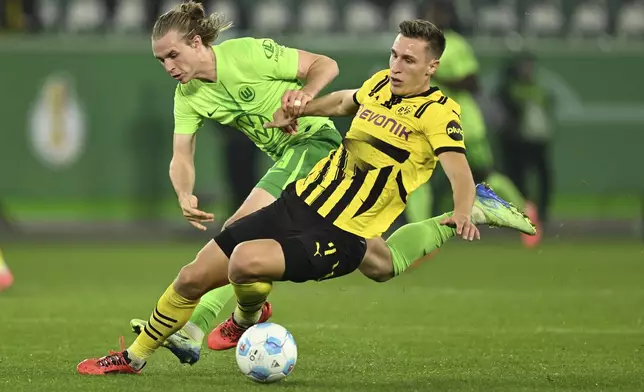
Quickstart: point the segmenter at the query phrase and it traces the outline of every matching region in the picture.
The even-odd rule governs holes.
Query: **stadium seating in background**
[[[533,38],[601,38],[609,36],[624,39],[644,39],[644,0],[453,0],[464,25],[464,33],[484,37],[502,37],[518,34]],[[389,33],[395,30],[400,20],[421,16],[423,11],[432,0],[202,0],[207,10],[221,12],[234,21],[237,32],[267,35],[341,33],[358,34]],[[22,0],[25,16],[19,20],[4,21],[3,26],[15,29],[17,25],[29,30],[56,31],[79,34],[94,32],[114,32],[124,34],[146,34],[157,14],[181,2],[176,0]],[[0,12],[6,18],[16,19],[15,10],[8,11],[6,1]]]
[[[531,37],[551,37],[561,35],[566,21],[562,5],[562,0],[540,0],[529,4],[525,13],[524,25],[524,35]]]
[[[632,0],[622,6],[617,13],[615,24],[615,32],[617,37],[624,38],[644,38],[644,0]]]

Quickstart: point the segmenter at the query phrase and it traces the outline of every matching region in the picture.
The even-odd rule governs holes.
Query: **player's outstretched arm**
[[[358,90],[353,89],[351,90],[342,90],[331,93],[319,98],[312,100],[304,109],[302,116],[322,116],[326,117],[331,116],[341,116],[354,115],[360,106],[354,101],[354,95]]]
[[[442,167],[451,184],[453,192],[454,208],[453,215],[440,223],[456,225],[457,233],[467,239],[479,236],[478,231],[471,221],[471,211],[474,204],[476,193],[473,177],[468,162],[464,153],[452,151],[446,151],[441,153],[438,157]]]
[[[321,116],[325,117],[334,116],[343,116],[352,115],[356,113],[359,107],[353,98],[357,90],[340,90],[308,102],[304,108],[301,116]],[[296,117],[289,116],[280,108],[273,114],[273,120],[264,124],[264,128],[284,128],[295,121]]]
[[[195,177],[194,154],[196,143],[196,134],[174,134],[173,141],[173,155],[171,160],[169,173],[172,184],[179,199],[187,196],[192,195],[195,182]]]
[[[194,154],[196,142],[196,134],[192,134],[174,134],[173,145],[173,156],[170,164],[169,173],[171,181],[177,195],[184,216],[195,227],[201,230],[206,230],[206,227],[201,223],[214,221],[214,217],[212,214],[197,210],[198,202],[197,197],[192,194],[194,188],[195,178]]]

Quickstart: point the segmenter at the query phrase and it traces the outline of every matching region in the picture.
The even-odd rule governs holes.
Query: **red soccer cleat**
[[[225,350],[235,348],[242,334],[248,329],[238,325],[233,319],[232,315],[228,319],[216,327],[208,336],[207,342],[210,349],[215,350]],[[272,315],[272,308],[269,302],[265,302],[263,306],[260,318],[257,323],[262,323],[268,321]]]
[[[0,292],[4,291],[12,286],[14,282],[14,278],[11,272],[8,268],[0,266]]]
[[[532,221],[536,228],[536,234],[532,236],[525,234],[521,234],[522,241],[525,247],[529,248],[533,248],[537,247],[540,243],[542,238],[542,228],[539,220],[538,211],[535,205],[531,202],[527,201],[525,205],[525,213],[528,217]]]
[[[137,370],[130,366],[129,361],[126,356],[126,352],[123,346],[123,337],[121,337],[121,352],[110,351],[109,355],[99,358],[92,358],[84,360],[77,365],[77,370],[79,374],[94,375],[121,374],[139,374],[142,368]]]
[[[9,288],[13,285],[14,279],[13,275],[4,261],[3,256],[0,250],[0,292],[1,292]]]

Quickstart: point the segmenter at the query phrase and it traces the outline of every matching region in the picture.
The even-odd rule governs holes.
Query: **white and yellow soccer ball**
[[[292,334],[282,326],[274,323],[261,323],[248,328],[241,337],[236,347],[236,361],[241,372],[254,381],[262,383],[271,383],[284,379],[293,372],[297,359],[297,346]]]

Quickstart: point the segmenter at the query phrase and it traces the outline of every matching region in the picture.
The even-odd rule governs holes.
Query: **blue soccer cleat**
[[[519,211],[515,206],[499,197],[486,183],[476,185],[476,197],[472,214],[472,221],[477,225],[487,225],[493,227],[503,227],[517,230],[528,235],[537,235],[535,224],[524,214]]]
[[[176,332],[163,342],[162,346],[168,349],[178,358],[180,362],[192,365],[199,361],[200,357],[201,343],[193,339],[182,330]],[[132,319],[130,322],[130,326],[133,332],[138,335],[143,332],[143,330],[147,322],[141,319]]]

